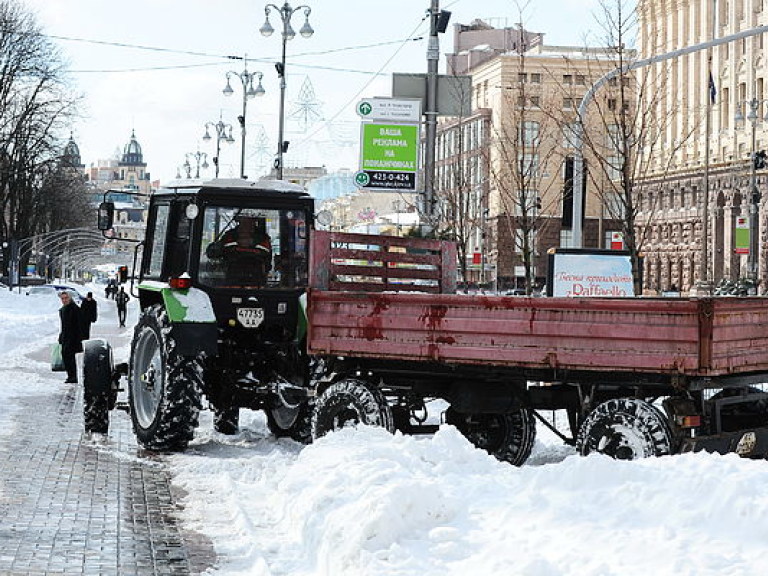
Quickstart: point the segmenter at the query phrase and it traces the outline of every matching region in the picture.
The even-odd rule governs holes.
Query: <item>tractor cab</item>
[[[279,181],[252,181],[238,180],[183,181],[157,191],[150,199],[145,239],[136,247],[133,276],[139,283],[131,288],[142,310],[134,332],[127,372],[130,411],[138,441],[148,449],[182,449],[191,440],[202,395],[214,412],[215,430],[232,435],[238,428],[238,408],[265,409],[270,429],[279,435],[289,435],[304,442],[308,437],[309,364],[305,348],[306,318],[301,302],[307,286],[310,233],[314,226],[314,201],[301,186]],[[112,228],[114,206],[105,201],[99,208],[99,227],[105,231]],[[91,372],[100,370],[109,349],[104,345],[85,362]],[[89,411],[99,415],[90,419],[92,429],[104,429],[105,414],[89,403]],[[88,387],[89,400],[102,399],[105,385]]]

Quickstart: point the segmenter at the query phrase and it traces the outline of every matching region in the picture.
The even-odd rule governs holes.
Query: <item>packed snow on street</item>
[[[435,435],[416,437],[389,434],[376,428],[344,429],[307,446],[270,436],[261,413],[242,410],[240,433],[232,437],[214,433],[209,412],[204,413],[194,441],[186,452],[163,457],[182,496],[180,516],[186,528],[207,535],[214,543],[219,563],[206,574],[277,576],[494,575],[751,575],[768,573],[768,462],[700,453],[627,462],[596,455],[581,457],[540,424],[533,457],[520,469],[498,461],[472,446],[453,427],[443,426]],[[57,394],[65,390],[63,377],[42,360],[58,332],[57,298],[0,290],[0,437],[24,432],[15,418],[17,399],[25,395]],[[114,324],[119,343],[114,351],[118,362],[128,358],[130,328],[118,330],[114,304],[100,299],[100,325]],[[110,451],[109,437],[89,439]],[[113,412],[111,418],[128,418],[124,412]],[[133,307],[128,322],[137,317]]]

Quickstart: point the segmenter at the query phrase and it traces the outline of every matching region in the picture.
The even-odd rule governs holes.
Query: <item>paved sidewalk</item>
[[[130,427],[130,418],[123,411],[110,412],[110,431],[108,436],[96,435],[92,438],[83,431],[81,385],[73,385],[60,394],[19,400],[17,434],[0,442],[0,576],[56,575],[121,576],[187,575],[198,574],[215,565],[216,556],[209,541],[203,535],[183,531],[175,518],[178,511],[168,469],[161,456],[149,455],[138,448]]]

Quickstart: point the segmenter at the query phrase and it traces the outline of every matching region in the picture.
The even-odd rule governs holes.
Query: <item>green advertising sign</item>
[[[418,167],[419,137],[419,124],[391,124],[363,123],[361,134],[361,169],[356,180],[358,184],[364,187],[407,190],[415,190],[416,178]]]
[[[750,250],[750,227],[748,218],[740,216],[736,218],[735,235],[735,245],[734,252],[737,254],[749,254]]]

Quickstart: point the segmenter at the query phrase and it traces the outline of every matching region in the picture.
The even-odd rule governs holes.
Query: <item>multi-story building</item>
[[[749,258],[737,238],[737,230],[750,216],[752,179],[764,198],[768,181],[764,168],[753,167],[752,153],[768,148],[765,42],[763,33],[686,55],[650,68],[656,92],[662,96],[654,103],[657,115],[671,118],[661,136],[663,144],[654,155],[654,168],[644,183],[643,207],[653,229],[644,250],[647,286],[665,288],[673,283],[687,291],[704,277],[711,283],[726,278],[746,277]],[[768,24],[768,5],[762,0],[734,0],[719,2],[708,0],[642,0],[638,3],[640,56],[644,58],[656,56]],[[767,281],[765,201],[759,201],[759,228],[758,276],[764,286]]]
[[[576,109],[589,87],[614,65],[607,50],[579,47],[546,46],[542,35],[517,28],[498,30],[476,20],[471,26],[456,25],[454,37],[455,53],[448,55],[449,67],[472,76],[472,112],[468,117],[448,119],[439,123],[436,150],[436,195],[440,202],[455,212],[454,206],[468,206],[459,217],[466,220],[468,281],[496,282],[499,289],[520,286],[524,280],[523,252],[532,253],[534,280],[541,285],[545,280],[548,248],[572,245],[572,174]],[[605,211],[605,200],[597,194],[602,184],[596,173],[589,181],[585,206],[584,246],[607,247],[618,226]],[[608,86],[605,109],[612,111],[615,106],[614,88]],[[602,117],[594,120],[593,130],[600,130],[606,119]]]
[[[110,242],[110,249],[114,249],[117,256],[123,258],[132,257],[134,243],[143,239],[146,226],[147,212],[146,208],[147,200],[157,183],[151,181],[139,142],[133,132],[120,157],[107,160],[101,160],[84,170],[90,183],[93,203],[97,203],[102,200],[105,192],[110,191],[109,198],[115,204],[114,237],[128,242]]]

